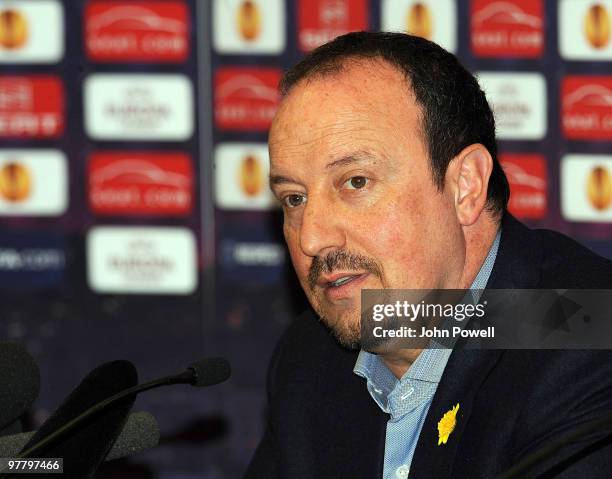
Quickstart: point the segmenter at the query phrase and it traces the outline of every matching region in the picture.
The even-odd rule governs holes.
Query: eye
[[[294,208],[306,202],[306,197],[302,195],[295,194],[292,194],[285,196],[282,200],[283,205],[289,208]]]
[[[345,185],[347,185],[349,189],[361,189],[365,187],[369,182],[370,180],[367,178],[363,176],[356,176],[349,178],[345,183]]]

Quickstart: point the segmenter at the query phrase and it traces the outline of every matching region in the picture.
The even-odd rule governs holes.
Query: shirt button
[[[409,466],[405,465],[400,465],[402,466],[398,467],[395,473],[397,479],[406,479],[408,478],[409,470]]]
[[[402,401],[406,399],[414,393],[414,387],[410,387],[405,394],[400,397],[402,398],[400,398]]]

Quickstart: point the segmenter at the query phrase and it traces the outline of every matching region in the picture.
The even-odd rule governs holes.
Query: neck
[[[465,260],[463,270],[459,279],[449,286],[449,289],[469,289],[481,268],[495,239],[499,226],[499,221],[490,217],[488,214],[483,214],[474,225],[462,227],[465,240]],[[390,352],[381,353],[380,357],[391,372],[399,379],[405,374],[424,349],[401,349]]]
[[[397,379],[401,379],[424,349],[401,349],[388,353],[381,354],[380,357],[386,366]]]

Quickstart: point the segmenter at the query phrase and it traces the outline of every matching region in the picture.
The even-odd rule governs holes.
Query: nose
[[[331,251],[339,249],[344,247],[346,239],[337,210],[331,203],[320,199],[313,199],[311,196],[306,203],[300,227],[300,232],[299,237],[301,250],[306,255],[312,257],[318,256],[321,257]]]

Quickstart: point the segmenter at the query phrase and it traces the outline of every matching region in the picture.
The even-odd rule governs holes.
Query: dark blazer
[[[493,478],[530,452],[559,437],[574,426],[612,411],[612,351],[453,350],[418,439],[409,477],[419,479],[469,478]],[[306,312],[294,322],[279,342],[271,362],[268,381],[269,413],[265,434],[246,473],[246,478],[329,479],[376,479],[382,477],[387,415],[380,410],[367,391],[365,381],[352,373],[358,352],[342,349],[312,312]],[[486,288],[612,288],[612,262],[598,256],[567,237],[553,231],[529,229],[506,213],[502,221],[501,245]],[[534,472],[524,477],[612,478],[612,426],[560,451]],[[446,444],[438,446],[437,422],[455,403],[460,403],[457,425]]]

